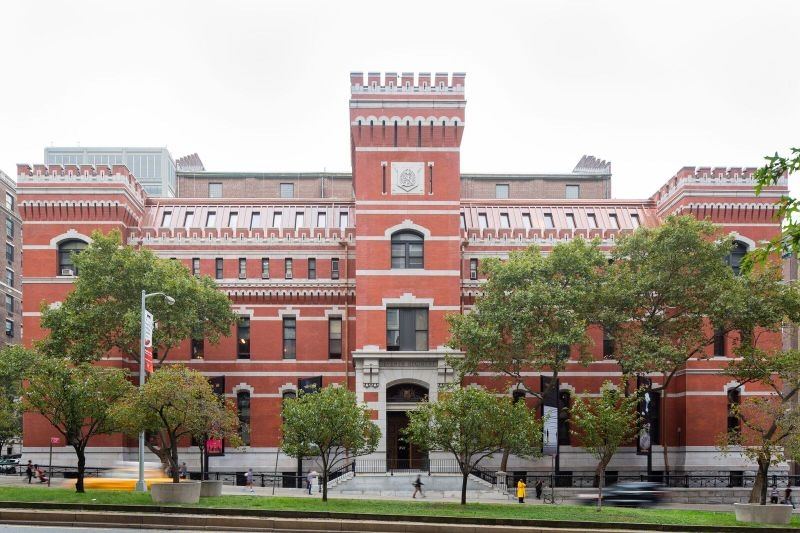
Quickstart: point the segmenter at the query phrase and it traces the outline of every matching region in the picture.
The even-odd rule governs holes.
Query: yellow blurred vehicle
[[[84,478],[84,487],[87,491],[88,489],[134,491],[138,478],[138,463],[126,463],[102,473],[99,477],[88,477]],[[159,467],[155,467],[151,464],[146,464],[145,473],[145,482],[148,488],[155,483],[172,483],[172,478],[166,477],[164,471]]]

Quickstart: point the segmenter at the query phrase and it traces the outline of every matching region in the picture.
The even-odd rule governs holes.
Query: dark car
[[[603,489],[603,504],[615,506],[645,507],[656,505],[661,501],[665,494],[663,485],[652,482],[624,482],[609,486]],[[587,504],[597,504],[597,493],[592,494],[582,494],[578,496],[581,502]]]
[[[15,474],[19,465],[20,459],[16,458],[11,458],[7,459],[0,459],[0,473],[5,474]]]

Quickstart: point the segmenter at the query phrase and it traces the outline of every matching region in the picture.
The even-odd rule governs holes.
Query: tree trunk
[[[598,466],[598,497],[597,510],[599,513],[602,509],[602,505],[603,491],[604,481],[605,465],[602,461]]]
[[[667,411],[666,405],[667,397],[666,388],[662,392],[662,396],[660,400],[660,420],[661,424],[660,433],[662,443],[664,467],[664,478],[667,484],[669,483],[669,471],[670,473],[669,458],[667,436],[667,430],[666,432],[667,425],[666,421]]]
[[[170,452],[169,458],[171,467],[171,472],[173,483],[179,483],[180,481],[178,465],[178,453],[177,446],[173,446]]]
[[[767,478],[769,466],[769,460],[760,458],[758,460],[758,470],[750,496],[749,503],[758,503],[761,505],[766,505],[767,497],[767,490],[768,480]]]
[[[84,493],[84,486],[85,464],[86,462],[84,449],[81,447],[74,447],[76,454],[78,458],[77,472],[76,491],[78,493]]]
[[[510,454],[510,450],[507,449],[503,451],[503,455],[501,460],[500,471],[505,472],[507,472],[507,465]]]
[[[328,497],[327,487],[328,471],[327,467],[325,467],[322,474],[322,478],[319,482],[323,483],[322,488],[322,498],[323,502],[327,502],[327,495]]]
[[[466,496],[468,480],[469,474],[470,472],[468,467],[464,466],[462,469],[462,479],[461,498],[460,502],[462,506],[466,504]]]

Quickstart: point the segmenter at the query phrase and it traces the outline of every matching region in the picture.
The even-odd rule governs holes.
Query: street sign
[[[50,440],[51,445],[59,445],[60,443],[60,438],[58,437],[51,437]]]
[[[144,341],[145,363],[145,371],[149,373],[153,373],[153,345],[152,340],[154,321],[153,315],[149,311],[145,311],[144,328]]]

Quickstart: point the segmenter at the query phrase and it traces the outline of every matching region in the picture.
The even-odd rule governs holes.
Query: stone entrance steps
[[[345,496],[373,496],[406,498],[412,495],[414,491],[413,483],[419,474],[423,485],[423,491],[427,496],[439,498],[451,498],[460,496],[462,481],[461,476],[456,474],[440,474],[416,473],[411,472],[395,474],[373,474],[357,473],[345,480],[338,481],[334,486],[329,486],[329,492]],[[469,494],[473,497],[478,497],[483,500],[490,499],[504,501],[508,499],[507,495],[494,489],[491,484],[474,476],[469,476],[467,488]]]

